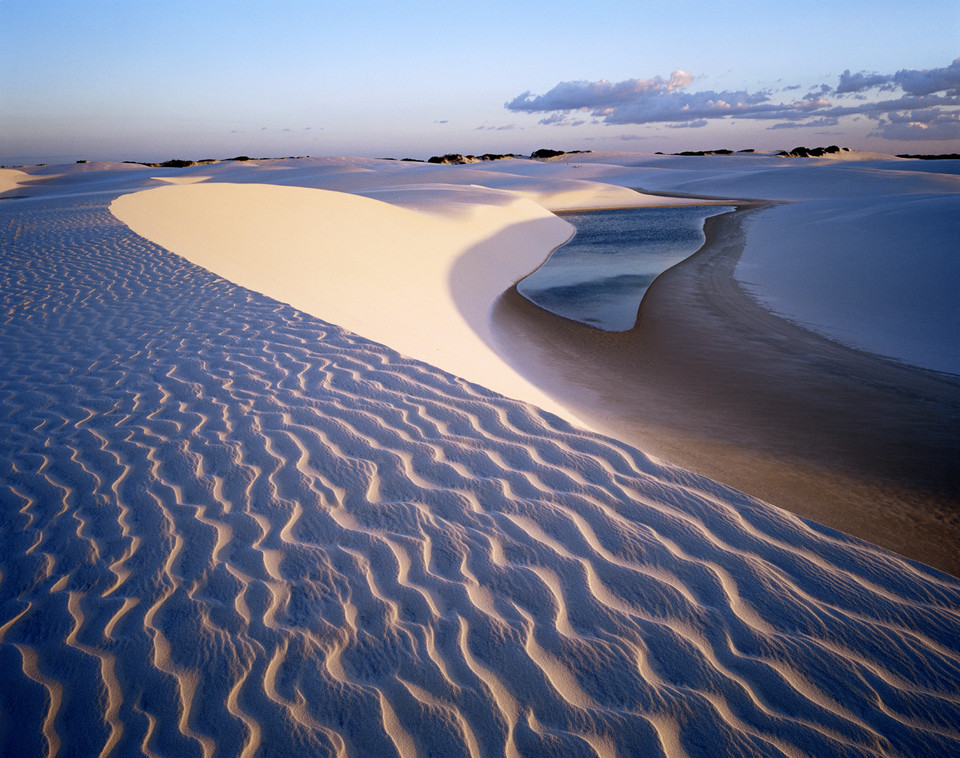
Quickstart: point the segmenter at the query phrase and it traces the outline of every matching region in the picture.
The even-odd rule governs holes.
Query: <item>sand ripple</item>
[[[684,472],[654,465],[631,447],[588,433],[215,277],[133,234],[109,214],[106,199],[10,202],[0,209],[0,504],[0,754],[297,755],[944,755],[960,751],[960,589],[958,581]]]

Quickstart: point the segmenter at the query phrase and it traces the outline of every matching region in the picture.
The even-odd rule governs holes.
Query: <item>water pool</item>
[[[696,252],[705,240],[703,225],[708,217],[732,210],[731,206],[674,206],[670,207],[623,209],[564,214],[564,218],[575,226],[576,234],[569,242],[555,250],[541,267],[518,283],[517,289],[525,298],[554,314],[607,331],[626,331],[634,326],[642,297],[654,279],[664,271]]]

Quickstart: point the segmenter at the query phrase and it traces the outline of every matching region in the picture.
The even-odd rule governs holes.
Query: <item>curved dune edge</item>
[[[229,282],[132,233],[110,215],[101,196],[0,208],[0,341],[5,415],[0,421],[0,755],[147,755],[516,756],[947,755],[960,752],[960,581],[676,469],[654,465],[634,448],[588,432]]]
[[[174,185],[121,195],[111,205],[111,212],[134,231],[197,264],[242,285],[351,330],[503,394],[529,402],[583,426],[583,419],[517,372],[492,348],[491,315],[499,295],[540,265],[552,250],[570,238],[574,228],[550,211],[701,204],[696,198],[656,196],[601,182],[562,178],[547,180],[476,171],[459,176],[459,181],[482,180],[494,188],[475,184],[409,183],[414,176],[401,172],[395,177],[379,163],[376,171],[362,167],[363,161],[347,161],[348,171],[317,180],[261,165],[256,170],[268,181],[333,182],[356,176],[357,195],[311,187],[229,182],[231,178],[250,179],[249,167],[226,167],[210,181],[208,172],[159,178]],[[466,260],[484,262],[465,271],[462,262]]]
[[[14,190],[21,186],[31,179],[30,175],[22,171],[11,169],[0,168],[0,194]]]
[[[120,196],[110,206],[114,215],[139,234],[205,268],[233,281],[486,387],[572,419],[569,412],[506,365],[489,347],[489,311],[499,294],[539,264],[552,249],[569,238],[573,228],[538,204],[510,193],[474,187],[383,190],[389,197],[428,209],[428,213],[356,195],[309,188],[251,184],[203,183],[159,188]],[[476,272],[469,286],[454,303],[447,280],[455,263],[467,250],[480,251],[497,263]]]

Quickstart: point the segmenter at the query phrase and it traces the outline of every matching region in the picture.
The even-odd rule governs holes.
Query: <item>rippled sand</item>
[[[257,755],[945,755],[960,751],[960,581],[676,469],[655,465],[632,447],[587,432],[220,279],[133,234],[107,211],[110,196],[0,203],[0,399],[0,545],[0,755]]]

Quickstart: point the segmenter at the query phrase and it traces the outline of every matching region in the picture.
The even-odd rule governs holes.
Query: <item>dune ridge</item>
[[[492,350],[488,309],[500,293],[538,264],[545,252],[569,239],[573,227],[534,202],[507,192],[477,187],[419,186],[377,191],[373,197],[387,196],[394,202],[313,188],[231,183],[200,183],[122,195],[111,204],[111,211],[135,231],[194,262],[225,277],[415,357],[510,396],[522,398],[555,413],[565,413],[562,406],[502,362]],[[491,265],[473,270],[465,297],[453,298],[448,281],[452,264],[464,251],[473,249]]]
[[[0,754],[290,755],[485,755],[946,754],[960,750],[960,581],[782,511],[695,475],[655,463],[628,445],[581,430],[531,405],[510,399],[215,276],[133,233],[108,212],[109,197],[77,197],[1,205],[0,396],[3,400],[0,541]]]

